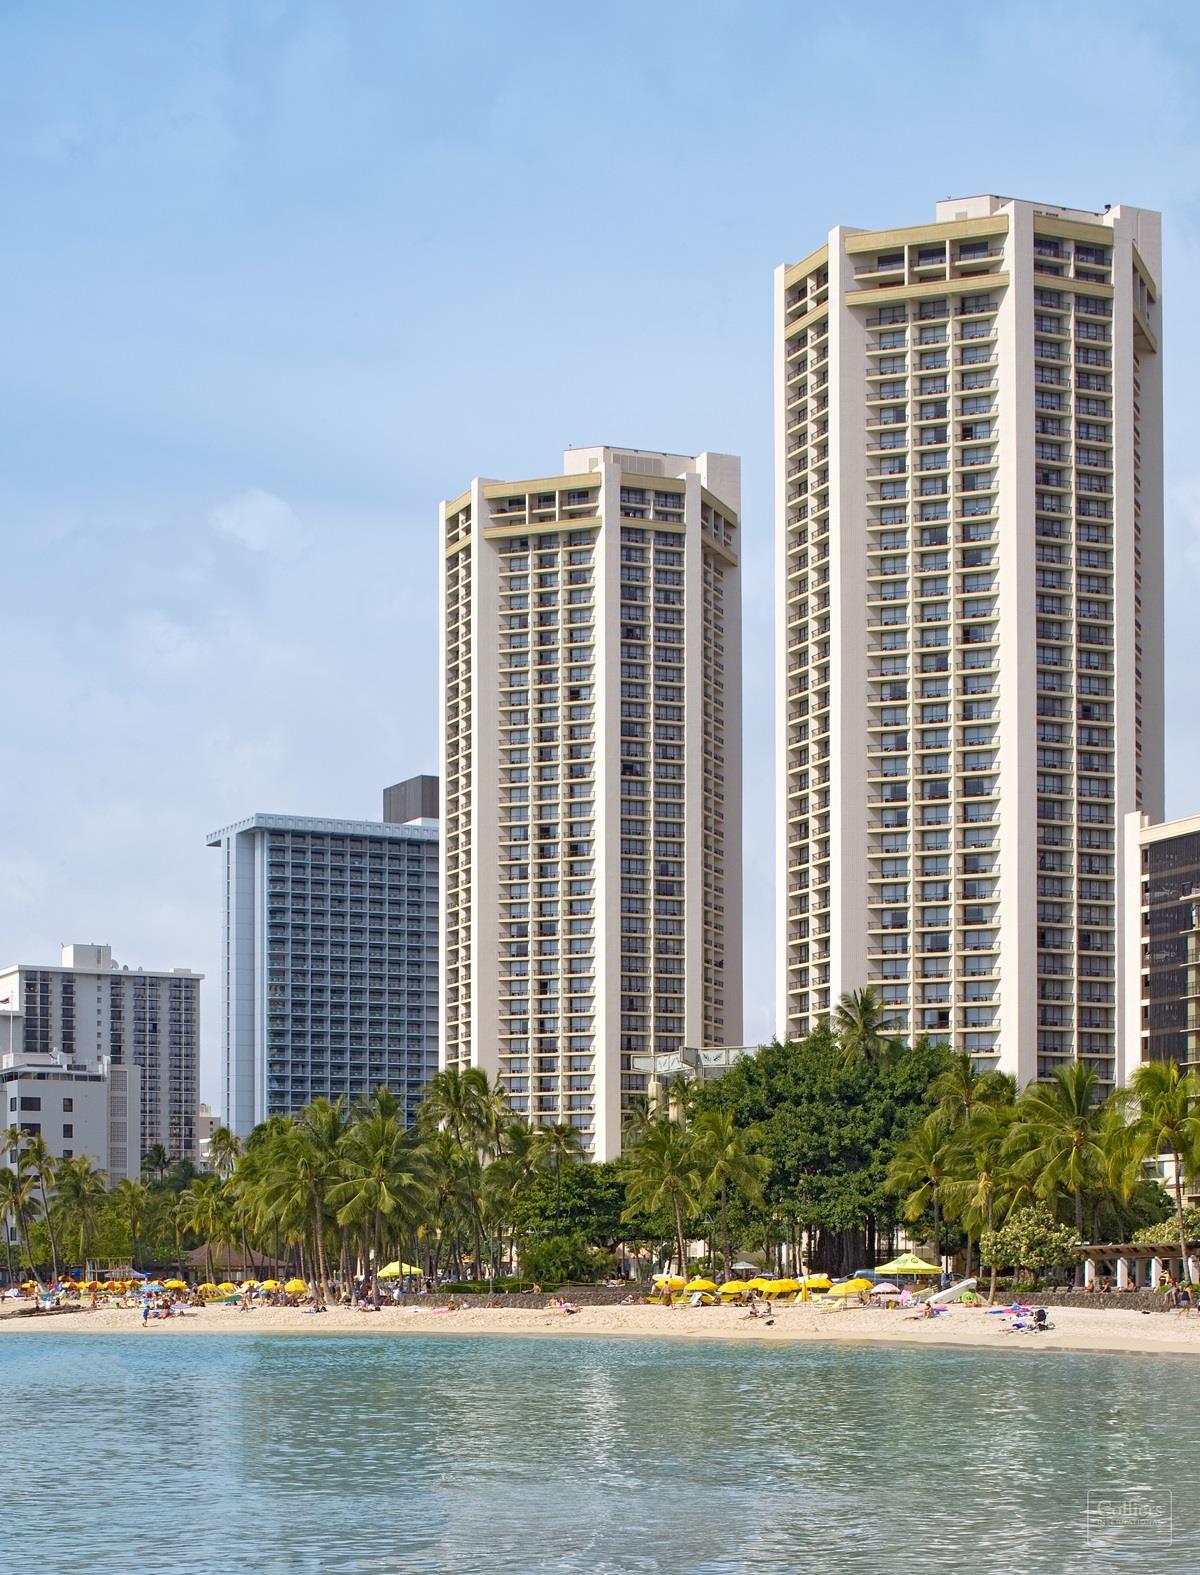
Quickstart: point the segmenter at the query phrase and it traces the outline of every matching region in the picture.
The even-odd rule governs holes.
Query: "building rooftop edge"
[[[225,837],[253,830],[282,830],[353,836],[369,836],[395,840],[437,841],[440,835],[440,828],[403,822],[363,821],[266,813],[259,812],[211,832],[206,837],[206,846],[218,847]]]
[[[1142,844],[1200,832],[1200,813],[1159,821],[1151,821],[1140,811],[1135,810],[1126,815],[1126,823],[1135,822],[1135,832],[1138,842]]]

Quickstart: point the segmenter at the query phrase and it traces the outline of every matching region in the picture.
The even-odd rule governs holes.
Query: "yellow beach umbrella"
[[[280,1288],[280,1282],[276,1279],[268,1279],[261,1282],[261,1289],[274,1290]]]
[[[305,1282],[298,1278],[292,1278],[287,1281],[283,1287],[286,1293],[296,1295],[305,1293],[308,1288]]]
[[[857,1277],[831,1286],[828,1291],[828,1296],[843,1297],[860,1294],[871,1289],[872,1282],[862,1277]]]
[[[231,1294],[237,1291],[238,1287],[231,1282],[227,1281],[218,1284],[217,1289],[220,1293],[226,1295]]]
[[[720,1293],[723,1297],[739,1295],[748,1289],[747,1282],[740,1280],[731,1280],[723,1283],[720,1287]]]
[[[654,1284],[660,1288],[665,1287],[674,1290],[682,1290],[685,1286],[686,1282],[683,1276],[675,1274],[665,1274],[661,1273],[654,1276]]]
[[[397,1261],[392,1261],[379,1271],[379,1279],[389,1279],[401,1277],[402,1275],[415,1276],[421,1273],[420,1269],[410,1264]]]
[[[185,1290],[188,1288],[185,1282],[179,1279],[172,1279],[163,1282],[164,1289],[171,1290]]]
[[[687,1282],[683,1288],[688,1292],[701,1291],[708,1292],[718,1290],[715,1282],[702,1278],[693,1278]]]
[[[245,1280],[239,1288],[243,1293],[252,1291],[258,1288],[259,1282],[255,1280]]]
[[[766,1276],[760,1275],[750,1279],[746,1282],[747,1288],[764,1292],[769,1285],[773,1282]]]
[[[218,1292],[218,1288],[213,1282],[203,1282],[196,1287],[199,1294],[204,1295],[214,1294]]]
[[[769,1282],[765,1288],[767,1296],[781,1296],[795,1293],[801,1289],[799,1282],[793,1279],[783,1278]]]
[[[812,1290],[828,1289],[832,1283],[831,1277],[822,1273],[814,1273],[806,1276],[799,1282],[802,1287],[806,1287]]]

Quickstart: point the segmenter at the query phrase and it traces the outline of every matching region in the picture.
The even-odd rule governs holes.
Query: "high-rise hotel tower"
[[[646,1056],[738,1042],[741,1034],[741,706],[739,546],[740,463],[726,455],[685,456],[597,447],[568,451],[561,474],[519,481],[478,481],[441,508],[441,754],[444,788],[442,895],[442,1059],[450,1067],[477,1066],[503,1081],[513,1108],[537,1124],[571,1123],[594,1159],[620,1152],[622,1113],[646,1085]]]
[[[776,390],[779,810],[779,1031],[798,1036],[849,990],[872,984],[902,1035],[930,1034],[1028,1081],[1078,1057],[1118,1080],[1122,988],[1117,962],[1121,816],[1136,807],[1162,817],[1162,528],[1159,215],[1122,206],[1093,214],[987,195],[937,203],[935,223],[874,233],[838,227],[815,252],[776,273]]]

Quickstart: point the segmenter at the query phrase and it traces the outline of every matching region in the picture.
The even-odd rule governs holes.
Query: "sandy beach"
[[[830,1310],[814,1304],[777,1307],[774,1324],[746,1319],[743,1309],[733,1307],[585,1306],[573,1316],[552,1310],[468,1305],[452,1313],[436,1311],[445,1303],[435,1296],[428,1306],[388,1306],[376,1313],[337,1308],[315,1316],[290,1307],[211,1307],[143,1325],[137,1309],[111,1308],[34,1317],[0,1313],[0,1334],[79,1334],[136,1333],[148,1339],[185,1337],[191,1334],[244,1334],[321,1337],[333,1335],[546,1336],[574,1338],[639,1337],[697,1340],[736,1340],[767,1344],[813,1341],[892,1343],[1037,1351],[1054,1350],[1200,1356],[1200,1316],[1119,1308],[1051,1307],[1051,1329],[1035,1335],[1010,1333],[1005,1319],[981,1309],[956,1306],[934,1320],[913,1320],[900,1311],[865,1308]]]

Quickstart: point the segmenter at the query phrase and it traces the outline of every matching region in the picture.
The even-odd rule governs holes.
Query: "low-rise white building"
[[[137,1179],[141,1171],[140,1114],[140,1073],[135,1066],[115,1065],[105,1056],[92,1066],[69,1061],[59,1052],[22,1054],[0,1051],[0,1110],[6,1127],[18,1127],[26,1136],[42,1138],[56,1160],[85,1156],[104,1173],[110,1187],[127,1177]],[[0,1164],[15,1165],[15,1155],[7,1150],[0,1157]]]

